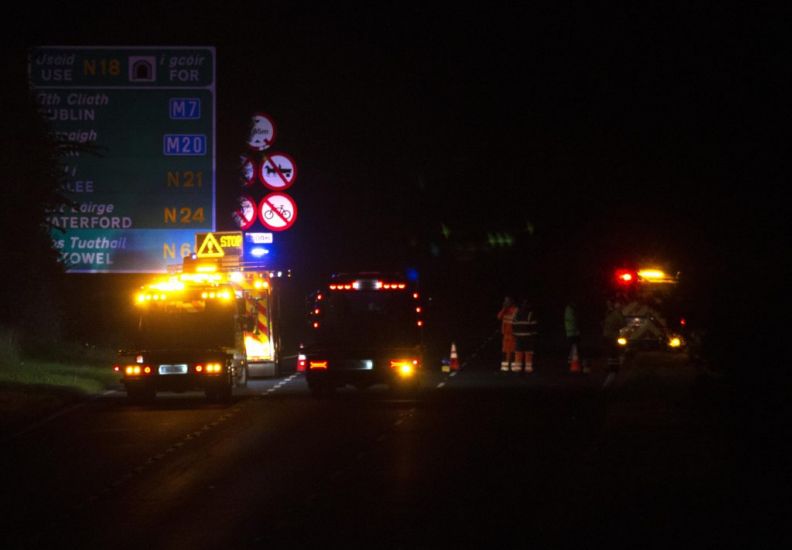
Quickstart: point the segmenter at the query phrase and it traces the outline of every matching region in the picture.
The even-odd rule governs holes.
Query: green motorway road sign
[[[70,272],[159,272],[191,251],[178,243],[193,242],[188,233],[215,231],[215,125],[215,50],[211,47],[38,47],[29,52],[30,83],[42,114],[59,140],[89,146],[68,156],[65,162],[68,191],[76,206],[52,213],[53,238]]]

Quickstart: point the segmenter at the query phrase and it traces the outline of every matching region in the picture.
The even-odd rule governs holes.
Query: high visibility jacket
[[[504,307],[497,315],[497,318],[502,321],[501,329],[502,335],[513,335],[513,324],[514,318],[517,312],[517,307],[513,305]]]
[[[524,311],[519,309],[513,320],[513,332],[516,337],[527,336],[535,336],[537,333],[537,326],[538,324],[531,310]]]
[[[580,331],[578,326],[577,317],[575,309],[572,306],[568,305],[565,307],[564,318],[565,332],[567,337],[571,337],[580,336]]]

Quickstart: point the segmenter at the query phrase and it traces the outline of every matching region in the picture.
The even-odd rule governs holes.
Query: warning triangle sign
[[[207,233],[203,241],[200,245],[196,254],[197,257],[202,258],[220,258],[225,256],[224,250],[217,241],[213,233]]]

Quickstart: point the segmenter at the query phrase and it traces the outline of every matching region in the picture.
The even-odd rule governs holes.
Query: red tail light
[[[615,272],[615,278],[617,283],[621,285],[629,285],[635,283],[637,280],[637,274],[635,271],[623,269],[620,269]]]

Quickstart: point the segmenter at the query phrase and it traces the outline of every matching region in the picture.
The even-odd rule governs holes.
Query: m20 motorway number
[[[205,135],[182,134],[166,134],[164,137],[164,156],[204,156],[207,152],[207,139]]]

